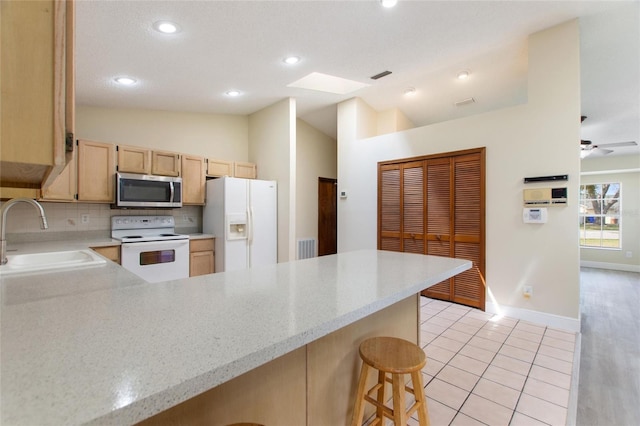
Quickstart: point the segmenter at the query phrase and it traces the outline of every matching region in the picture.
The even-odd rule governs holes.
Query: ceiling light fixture
[[[470,72],[466,70],[462,71],[460,71],[457,75],[457,79],[461,80],[465,80],[469,78]]]
[[[416,94],[416,90],[415,87],[409,87],[404,90],[404,95],[408,96],[412,96]]]
[[[121,85],[128,86],[134,85],[137,81],[136,79],[129,77],[125,76],[115,77],[114,80],[115,82]]]
[[[237,90],[230,90],[226,92],[226,96],[227,95],[231,97],[236,97],[241,95],[241,92]]]
[[[166,34],[173,34],[178,32],[180,27],[176,24],[172,22],[166,21],[158,21],[153,24],[153,28],[159,32]]]
[[[288,56],[283,59],[283,63],[284,62],[289,65],[293,65],[299,62],[301,58],[297,56]]]
[[[381,5],[386,8],[391,8],[397,5],[398,0],[380,0]]]

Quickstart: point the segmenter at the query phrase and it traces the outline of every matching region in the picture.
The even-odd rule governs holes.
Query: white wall
[[[376,137],[373,110],[359,99],[352,99],[338,105],[338,168],[339,190],[348,190],[347,200],[339,200],[339,221],[338,250],[344,251],[376,247],[377,221],[377,162],[394,159],[486,146],[486,277],[490,292],[487,297],[488,309],[493,296],[499,306],[509,308],[509,313],[534,311],[561,317],[562,325],[572,329],[579,326],[579,257],[577,228],[579,169],[578,141],[579,137],[580,94],[579,39],[577,21],[570,22],[532,35],[529,39],[529,83],[528,104],[520,106]],[[522,223],[522,194],[524,177],[568,174],[568,206],[549,208],[549,222],[544,225],[526,225]],[[534,286],[534,296],[528,300],[521,295],[524,284]]]
[[[139,146],[227,160],[248,161],[248,116],[163,111],[136,109],[116,109],[82,106],[78,106],[76,112],[76,138],[127,145]]]
[[[296,240],[308,238],[318,239],[318,177],[337,178],[337,145],[336,140],[321,132],[302,120],[297,119],[296,149],[297,177],[296,182],[297,186],[296,207]]]
[[[581,184],[589,184],[617,182],[621,182],[621,249],[580,248],[581,265],[586,266],[640,272],[640,155],[633,156],[595,157],[588,157],[581,161]],[[631,252],[631,257],[626,257],[626,252]]]
[[[249,161],[258,163],[258,179],[276,180],[278,184],[278,262],[284,262],[295,259],[295,240],[296,218],[295,211],[296,195],[296,107],[294,99],[288,98],[254,113],[249,116]]]

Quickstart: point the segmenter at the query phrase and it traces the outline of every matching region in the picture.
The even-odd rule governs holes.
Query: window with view
[[[621,225],[620,221],[621,187],[620,183],[604,183],[598,184],[580,185],[580,246],[585,247],[608,248],[620,248],[620,230]]]

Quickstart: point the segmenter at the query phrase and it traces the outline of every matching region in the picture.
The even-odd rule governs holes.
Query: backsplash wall
[[[40,202],[44,209],[49,227],[45,230],[40,229],[40,220],[36,209],[26,203],[19,203],[11,207],[7,214],[6,235],[8,242],[44,241],[66,238],[81,239],[85,237],[93,238],[97,236],[106,237],[110,236],[111,226],[111,216],[137,215],[146,216],[156,216],[174,215],[177,233],[197,233],[202,232],[202,206],[188,206],[178,209],[111,209],[110,205],[106,204],[72,203],[62,203]]]

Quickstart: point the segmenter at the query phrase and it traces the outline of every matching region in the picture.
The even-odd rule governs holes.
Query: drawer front
[[[208,238],[206,239],[202,239],[190,240],[190,252],[205,251],[214,251],[214,238]]]

